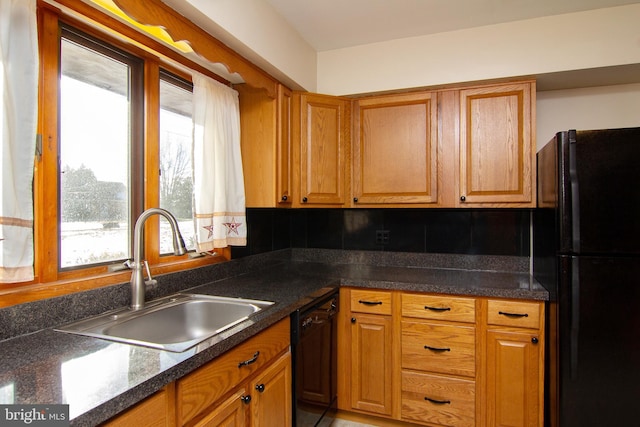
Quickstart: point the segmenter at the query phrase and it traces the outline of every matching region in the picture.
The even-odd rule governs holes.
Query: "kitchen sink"
[[[176,352],[182,352],[249,318],[253,314],[273,304],[273,302],[256,300],[194,294],[177,294],[147,303],[141,310],[132,310],[128,307],[108,312],[98,316],[71,323],[57,329],[57,331],[88,336]]]

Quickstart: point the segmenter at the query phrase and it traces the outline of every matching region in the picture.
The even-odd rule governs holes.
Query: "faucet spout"
[[[132,292],[131,305],[131,310],[138,310],[144,307],[145,297],[145,286],[143,274],[144,263],[142,259],[142,235],[146,220],[153,215],[157,214],[166,218],[171,227],[173,238],[174,255],[183,255],[187,252],[183,238],[179,230],[178,224],[176,219],[169,211],[159,208],[151,208],[144,211],[138,218],[135,224],[134,229],[133,261],[130,265],[132,272],[130,283]]]

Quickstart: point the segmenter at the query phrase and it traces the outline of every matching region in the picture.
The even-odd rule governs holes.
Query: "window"
[[[134,39],[124,39],[115,32],[106,33],[49,8],[39,8],[41,77],[38,132],[42,135],[42,155],[37,161],[34,179],[36,283],[57,283],[44,292],[49,296],[128,281],[131,273],[121,269],[123,261],[132,257],[132,230],[139,215],[147,208],[164,207],[175,215],[188,248],[193,248],[193,221],[191,215],[191,112],[192,92],[190,67],[203,72],[200,66],[167,50],[160,53],[147,46],[154,43],[137,33]],[[146,221],[143,246],[144,256],[153,274],[176,271],[224,261],[230,256],[230,250],[220,250],[220,255],[207,257],[174,256],[167,222],[157,215]],[[19,298],[23,301],[43,298],[25,287]]]
[[[140,90],[142,68],[139,60],[89,38],[77,32],[65,27],[61,36],[60,58],[61,70],[59,92],[60,123],[59,128],[59,267],[63,269],[117,261],[129,258],[130,238],[134,216],[132,200],[138,197],[132,178],[141,173],[133,162],[135,144],[142,144],[135,112],[140,102],[136,95]]]
[[[191,154],[193,137],[192,126],[192,84],[166,72],[161,72],[160,79],[160,207],[172,212],[178,221],[181,232],[188,250],[195,249],[194,231],[192,211],[192,165]],[[173,253],[172,234],[168,223],[163,217],[160,224],[160,254]]]

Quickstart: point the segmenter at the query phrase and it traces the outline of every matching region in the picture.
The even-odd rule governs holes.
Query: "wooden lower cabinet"
[[[128,410],[112,418],[102,425],[104,427],[128,427],[134,425],[140,425],[141,420],[144,420],[145,426],[156,427],[166,427],[175,425],[174,398],[174,384],[169,384],[159,391],[140,402]]]
[[[137,425],[162,426],[234,427],[243,426],[268,427],[287,427],[292,425],[292,374],[290,344],[290,321],[288,317],[279,322],[182,378],[172,383],[127,411],[109,420],[105,425],[113,427]]]
[[[475,426],[480,427],[538,427],[543,424],[544,344],[544,303],[540,301],[511,300],[387,291],[343,288],[341,292],[341,329],[339,333],[339,390],[349,398],[339,395],[339,408],[344,411],[364,414],[379,419],[379,425],[415,425],[465,427]]]
[[[288,365],[289,375],[291,370],[289,353],[290,331],[289,319],[287,318],[248,340],[176,382],[176,392],[177,402],[176,411],[178,425],[191,425],[203,418],[216,407],[218,402],[241,387],[248,387],[249,399],[244,399],[249,405],[259,391],[250,388],[250,382],[269,371],[270,367],[277,363],[281,355],[285,353],[286,362],[281,362]]]
[[[287,352],[248,384],[242,385],[235,390],[232,395],[193,426],[200,427],[239,427],[243,426],[266,427],[285,427],[291,425],[291,354]]]

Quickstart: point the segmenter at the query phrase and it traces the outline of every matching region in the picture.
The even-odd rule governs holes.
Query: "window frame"
[[[129,281],[131,270],[110,272],[109,265],[97,265],[85,268],[59,269],[58,157],[58,102],[49,102],[58,99],[60,63],[59,57],[61,25],[68,26],[143,60],[143,107],[139,112],[143,140],[137,158],[142,172],[139,179],[142,198],[132,200],[132,211],[139,212],[159,205],[159,85],[161,69],[191,82],[190,70],[195,70],[223,82],[228,83],[202,66],[160,44],[152,38],[136,31],[91,6],[78,2],[77,9],[63,11],[40,0],[38,4],[38,30],[40,61],[38,134],[42,137],[42,149],[35,161],[33,193],[34,201],[34,269],[35,277],[33,281],[6,285],[0,291],[0,307],[8,306]],[[197,257],[188,254],[183,256],[159,256],[159,220],[155,215],[145,223],[144,244],[145,257],[154,275],[184,270],[226,261],[231,258],[230,248],[220,248],[213,256]]]
[[[146,89],[144,85],[144,60],[138,56],[118,48],[113,44],[90,35],[73,26],[60,22],[58,44],[59,45],[58,60],[62,57],[62,38],[122,63],[129,67],[129,89],[130,107],[129,118],[130,122],[129,131],[129,156],[128,167],[130,171],[129,178],[128,204],[129,230],[133,230],[136,218],[143,212],[144,188],[144,159],[145,155],[143,146],[144,138],[144,94]],[[60,210],[61,200],[60,192],[62,175],[59,165],[57,174],[58,184],[57,202],[58,226],[58,270],[60,275],[75,270],[85,270],[91,268],[118,264],[118,260],[91,264],[66,267],[61,267],[61,243],[60,234],[61,214]],[[127,243],[128,253],[132,254],[133,239],[130,232]],[[59,109],[61,90],[60,85],[58,85],[57,100]],[[57,126],[58,135],[58,141],[60,141],[60,119]],[[60,156],[60,144],[58,144],[58,156]],[[62,79],[61,71],[57,79]]]

